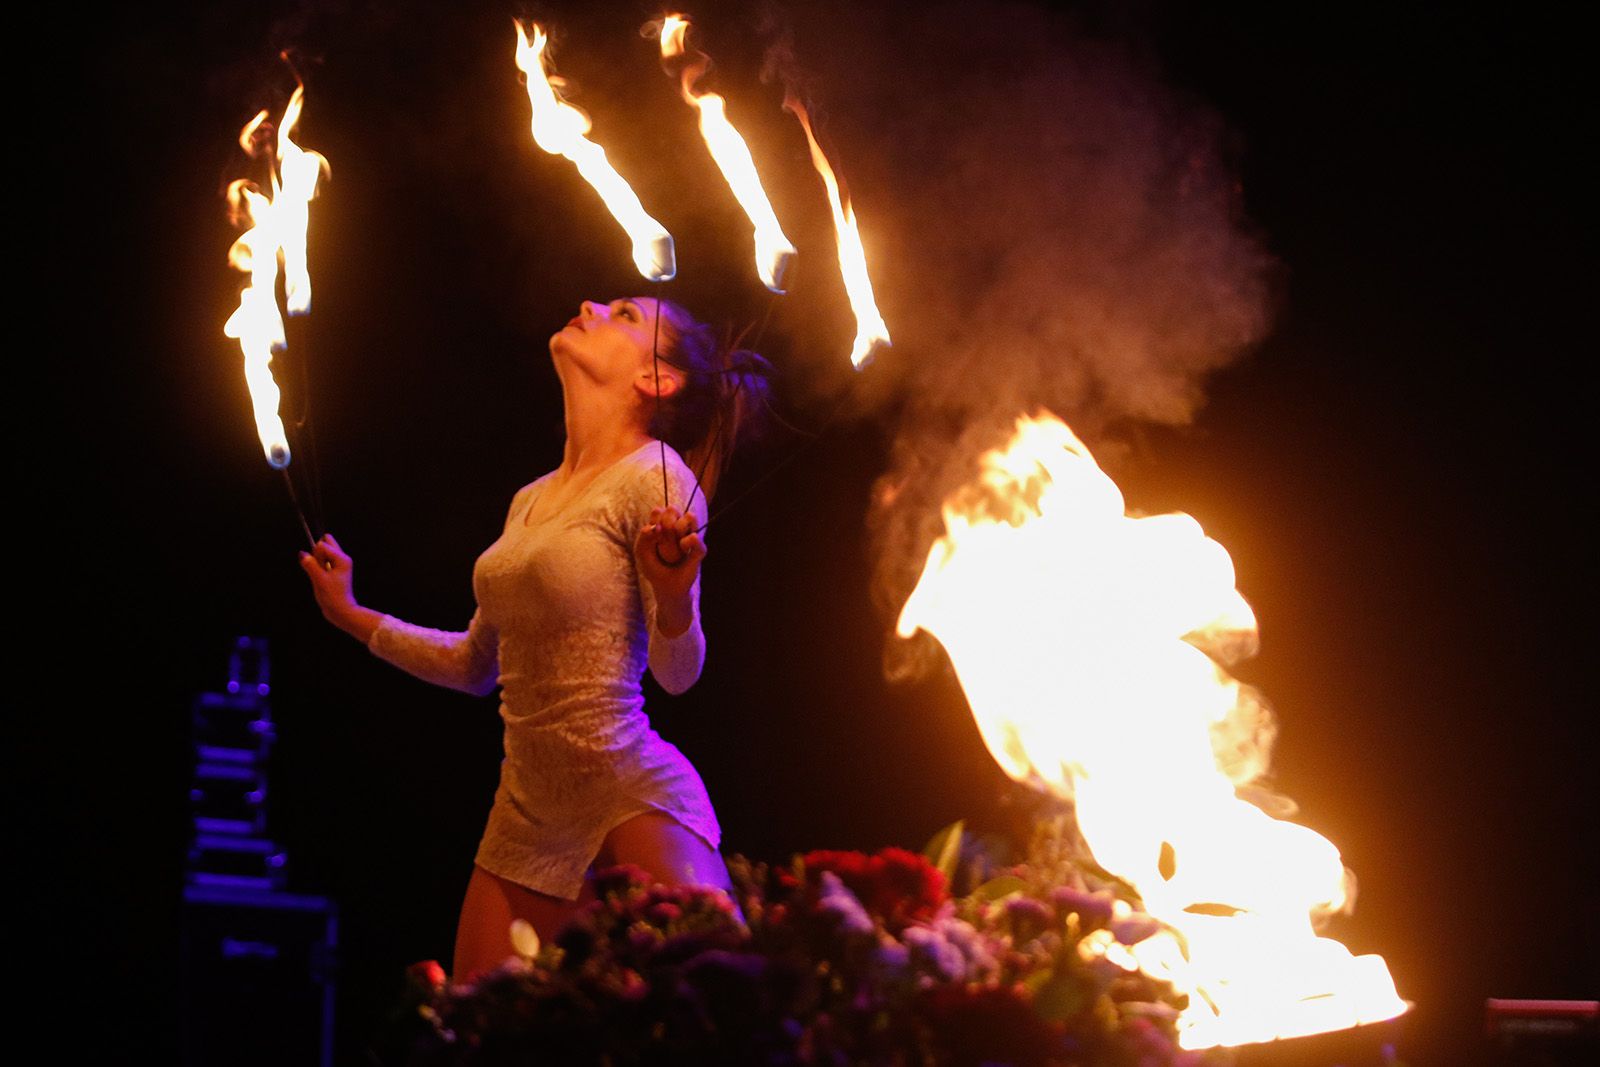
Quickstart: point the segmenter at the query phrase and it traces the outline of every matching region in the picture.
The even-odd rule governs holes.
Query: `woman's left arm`
[[[633,549],[648,630],[650,671],[667,692],[680,695],[696,682],[703,666],[705,645],[698,614],[700,564],[706,553],[696,515],[683,515],[673,508],[653,508],[648,523],[641,528]]]

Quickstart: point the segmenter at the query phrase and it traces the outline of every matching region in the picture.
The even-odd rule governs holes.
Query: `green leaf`
[[[948,885],[953,882],[960,855],[961,846],[964,834],[964,820],[957,820],[935,834],[925,847],[922,854],[928,862],[942,872]]]
[[[973,899],[981,901],[994,901],[1013,893],[1022,892],[1027,889],[1027,882],[1021,878],[1014,875],[1001,875],[986,882],[974,889],[970,896]]]

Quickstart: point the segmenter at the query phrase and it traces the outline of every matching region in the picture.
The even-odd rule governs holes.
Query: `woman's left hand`
[[[694,515],[683,514],[674,508],[656,508],[651,511],[648,523],[640,530],[634,548],[637,570],[649,582],[657,604],[657,629],[665,636],[675,636],[687,630],[694,618],[691,591],[706,551]]]

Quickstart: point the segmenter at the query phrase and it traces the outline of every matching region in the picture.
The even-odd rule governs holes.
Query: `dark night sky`
[[[510,493],[559,459],[559,395],[542,346],[581,299],[637,287],[612,225],[567,173],[529,145],[504,6],[353,3],[322,5],[182,5],[100,21],[37,91],[84,104],[49,135],[32,219],[45,285],[29,304],[45,339],[25,357],[22,432],[11,460],[32,501],[23,563],[47,608],[18,672],[45,670],[54,687],[18,705],[17,755],[37,768],[20,829],[57,873],[40,887],[72,923],[44,958],[83,961],[89,938],[125,977],[133,1043],[164,1047],[185,829],[186,712],[193,693],[219,683],[229,636],[260,633],[273,641],[280,745],[274,808],[298,888],[336,895],[347,919],[346,1019],[355,1030],[384,1009],[400,965],[448,952],[459,895],[496,776],[494,705],[411,683],[320,623],[295,568],[298,528],[249,431],[235,348],[219,334],[238,291],[219,191],[240,161],[228,149],[241,122],[293,86],[272,55],[291,42],[315,57],[303,143],[330,156],[335,178],[314,208],[314,386],[328,522],[358,559],[358,593],[376,607],[429,625],[458,626],[469,616],[471,561],[496,534]],[[1361,877],[1362,899],[1340,932],[1359,951],[1383,951],[1416,1012],[1416,1062],[1464,1062],[1483,997],[1600,994],[1600,904],[1592,802],[1592,557],[1581,509],[1593,486],[1575,332],[1577,64],[1553,15],[1466,15],[1399,6],[1250,9],[1147,3],[1075,8],[1074,34],[1123,42],[1227,123],[1249,217],[1282,266],[1275,328],[1247,358],[1211,378],[1193,426],[1126,433],[1115,473],[1135,506],[1190,511],[1229,549],[1263,628],[1263,653],[1244,673],[1271,697],[1283,723],[1276,780]],[[655,722],[700,768],[724,821],[726,849],[771,859],[812,847],[916,846],[953,818],[1004,825],[1010,788],[984,752],[951,678],[890,686],[880,670],[886,621],[871,605],[864,513],[888,446],[882,418],[845,419],[731,510],[714,534],[706,581],[707,675],[687,697],[653,704]],[[602,48],[633,49],[644,5],[555,5],[572,66],[623,173],[662,173],[651,204],[678,235],[684,301],[731,317],[756,318],[767,306],[743,259],[736,217],[690,164],[664,155],[679,135],[634,98],[671,98],[652,61],[607,67]],[[803,283],[769,328],[784,409],[803,426],[820,424],[849,373],[794,356],[785,329],[833,298]],[[832,269],[817,198],[796,174],[773,198],[796,217],[805,270]],[[698,8],[725,35],[727,83],[756,85],[752,19],[726,4]],[[780,438],[734,473],[725,500],[769,470],[795,443]],[[889,324],[926,313],[915,290],[884,292]],[[880,186],[855,189],[865,223]]]

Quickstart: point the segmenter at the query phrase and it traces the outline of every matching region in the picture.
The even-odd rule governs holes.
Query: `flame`
[[[681,88],[684,100],[698,110],[700,131],[713,158],[754,227],[757,271],[764,285],[775,293],[783,293],[782,280],[797,251],[783,232],[762,186],[746,143],[725,117],[726,102],[720,95],[710,92],[696,92],[694,85],[709,67],[709,58],[697,51],[695,59],[685,62],[681,72]],[[669,15],[664,18],[660,39],[662,60],[676,59],[686,55],[685,37],[690,23],[684,15]]]
[[[1073,800],[1082,833],[1099,864],[1136,887],[1146,910],[1167,927],[1128,947],[1104,937],[1088,949],[1172,983],[1191,999],[1178,1024],[1184,1048],[1232,1045],[1334,1030],[1394,1017],[1406,1010],[1381,956],[1354,956],[1339,942],[1315,934],[1314,920],[1347,906],[1347,875],[1335,846],[1309,829],[1271,816],[1235,795],[1266,766],[1251,733],[1263,720],[1253,697],[1203,647],[1223,655],[1254,650],[1255,619],[1238,591],[1228,553],[1187,515],[1128,516],[1119,490],[1064,422],[1045,417],[1020,420],[1010,445],[982,456],[978,481],[950,498],[942,508],[945,528],[898,620],[901,636],[927,629],[949,653],[988,748],[1009,775]]]
[[[279,213],[279,233],[284,273],[286,310],[290,316],[309,314],[311,307],[311,284],[306,255],[306,236],[309,218],[309,202],[314,197],[319,176],[329,168],[327,162],[320,154],[303,150],[291,138],[303,107],[303,86],[298,86],[289,101],[278,127],[277,154],[281,188],[274,189],[274,203]]]
[[[853,366],[860,371],[870,359],[875,346],[892,344],[887,327],[877,308],[866,263],[864,248],[852,206],[847,196],[842,193],[835,175],[814,135],[807,111],[797,98],[788,96],[783,106],[797,117],[805,133],[814,165],[825,186],[833,217],[839,263],[847,294],[857,325],[856,335],[850,357]]]
[[[231,219],[247,228],[229,250],[229,265],[250,275],[237,308],[224,325],[224,335],[239,341],[258,434],[269,465],[278,469],[286,468],[292,456],[279,413],[280,393],[271,371],[272,355],[287,348],[285,329],[275,296],[281,257],[287,310],[292,317],[310,312],[311,286],[305,246],[310,200],[314,197],[319,177],[330,168],[322,155],[302,149],[290,139],[303,108],[304,86],[297,86],[278,125],[274,166],[269,166],[269,195],[252,182],[242,179],[231,182],[228,192]],[[242,128],[238,143],[253,157],[257,151],[255,136],[268,114],[264,109]]]
[[[671,236],[660,223],[646,213],[632,189],[610,164],[603,148],[586,138],[591,126],[585,113],[561,99],[557,91],[558,80],[548,56],[548,37],[538,24],[531,24],[533,37],[530,41],[521,24],[517,23],[516,65],[525,73],[526,90],[532,110],[531,129],[536,144],[547,153],[563,156],[575,164],[580,174],[595,190],[631,240],[633,261],[641,275],[652,281],[668,281],[676,274],[675,247]]]

